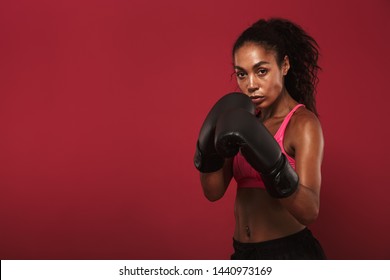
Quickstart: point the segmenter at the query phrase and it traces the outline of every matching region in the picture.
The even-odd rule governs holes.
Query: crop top
[[[254,169],[239,152],[234,158],[233,163],[233,175],[237,183],[237,188],[265,188],[264,183],[259,173]],[[299,104],[293,108],[285,118],[274,136],[282,151],[286,156],[291,166],[295,169],[295,159],[291,157],[285,152],[283,142],[284,138],[285,130],[292,116],[296,110],[305,105]]]

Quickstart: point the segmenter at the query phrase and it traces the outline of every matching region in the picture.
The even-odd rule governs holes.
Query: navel
[[[251,236],[251,232],[249,226],[246,226],[245,230],[246,232],[247,237],[250,237]]]

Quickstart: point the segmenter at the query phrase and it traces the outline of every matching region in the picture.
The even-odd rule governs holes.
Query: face
[[[284,77],[287,73],[289,68],[289,64],[287,56],[285,57],[281,67],[279,67],[276,58],[276,53],[273,51],[268,51],[261,46],[251,43],[246,43],[235,52],[234,59],[234,67],[238,85],[242,92],[250,97],[258,110],[271,106],[283,92],[284,88]]]

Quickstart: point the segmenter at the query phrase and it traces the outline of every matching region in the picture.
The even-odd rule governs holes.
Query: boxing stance
[[[251,166],[260,173],[265,185],[266,189],[271,196],[277,198],[282,198],[287,197],[296,191],[299,182],[298,176],[287,160],[274,138],[258,119],[252,114],[241,109],[237,109],[226,112],[218,119],[215,132],[215,144],[217,153],[223,157],[227,158],[235,156],[240,149],[241,153]]]
[[[235,42],[232,53],[233,63],[239,89],[242,93],[229,94],[221,98],[207,116],[202,126],[196,146],[194,161],[197,168],[200,172],[200,181],[205,197],[211,201],[216,201],[223,197],[233,177],[237,184],[234,208],[235,226],[233,236],[233,249],[232,259],[324,259],[325,255],[321,246],[307,227],[316,220],[319,212],[319,202],[321,182],[321,166],[323,150],[323,136],[315,104],[315,90],[318,67],[317,63],[318,53],[316,42],[298,26],[288,20],[278,19],[265,20],[261,19],[244,31]]]
[[[298,176],[286,159],[285,155],[281,153],[280,147],[270,133],[254,115],[255,110],[252,102],[249,97],[239,93],[230,93],[220,99],[212,108],[206,118],[202,126],[197,143],[194,163],[197,169],[204,173],[217,171],[223,167],[224,159],[234,157],[238,152],[241,147],[241,153],[252,167],[261,174],[267,190],[270,195],[277,198],[289,197],[298,188]]]

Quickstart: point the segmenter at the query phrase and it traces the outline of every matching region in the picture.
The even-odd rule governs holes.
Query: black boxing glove
[[[215,127],[218,119],[220,115],[233,109],[239,108],[251,114],[255,114],[255,106],[249,97],[242,93],[233,92],[226,95],[219,99],[209,112],[201,128],[196,146],[196,150],[194,160],[195,167],[202,173],[207,173],[214,172],[222,168],[224,163],[224,158],[217,153],[214,145]]]
[[[240,151],[247,161],[255,170],[259,172],[264,182],[266,189],[271,196],[277,198],[282,198],[290,196],[297,190],[299,181],[298,175],[288,162],[285,155],[281,151],[280,147],[274,138],[264,126],[259,119],[252,114],[242,109],[234,109],[220,116],[216,125],[215,136],[215,142],[216,150],[222,157],[232,157]]]

